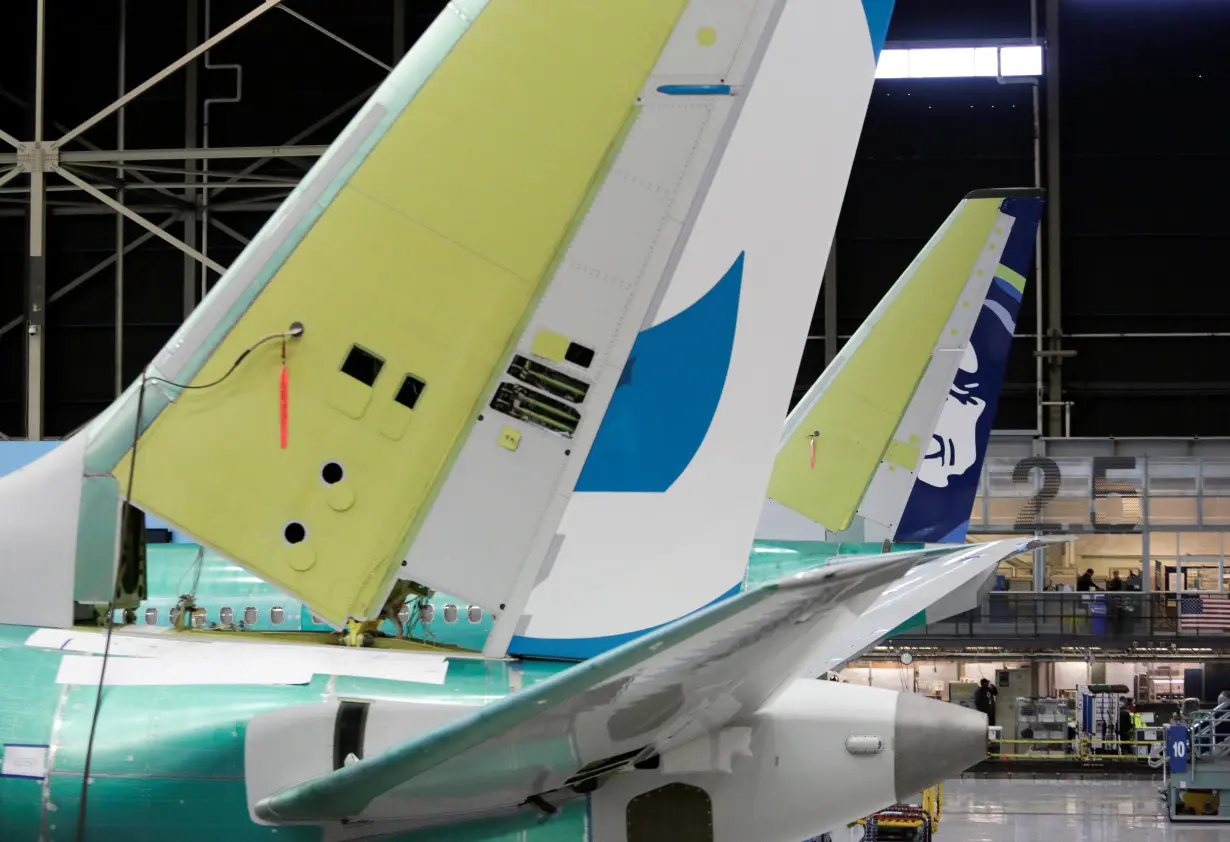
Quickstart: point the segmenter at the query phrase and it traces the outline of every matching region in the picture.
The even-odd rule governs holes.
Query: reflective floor
[[[1162,842],[1167,839],[1182,842],[1230,842],[1230,824],[1171,824],[1164,818],[1164,808],[1156,790],[1160,784],[1144,781],[1024,780],[966,780],[946,783],[944,809],[936,842]]]

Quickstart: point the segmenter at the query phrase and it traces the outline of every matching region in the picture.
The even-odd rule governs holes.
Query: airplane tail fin
[[[977,317],[976,323],[941,411],[904,510],[897,525],[894,541],[964,543],[1012,346],[1014,332],[1035,253],[1035,241],[1043,207],[1043,200],[1014,202],[1011,212],[1015,219],[1000,262]]]
[[[820,540],[835,535],[850,541],[951,541],[958,523],[967,522],[1000,388],[1043,206],[1039,189],[974,191],[962,201],[788,417],[757,537],[786,540]]]
[[[739,592],[787,402],[822,273],[797,271],[799,266],[822,266],[834,231],[874,78],[874,65],[893,2],[782,0],[754,3],[690,2],[682,23],[692,44],[699,30],[708,41],[714,20],[729,20],[738,6],[740,22],[725,49],[751,54],[752,61],[712,68],[704,83],[671,74],[646,99],[647,106],[689,111],[726,96],[734,99],[718,119],[724,146],[705,174],[707,189],[686,215],[678,259],[633,346],[546,557],[501,609],[484,652],[580,660]]]

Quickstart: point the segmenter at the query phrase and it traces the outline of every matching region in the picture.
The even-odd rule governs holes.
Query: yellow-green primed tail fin
[[[788,418],[769,485],[769,507],[780,505],[835,533],[849,528],[857,514],[876,522],[885,535],[891,535],[908,497],[948,391],[994,277],[1021,278],[1003,255],[1018,214],[1027,207],[1021,226],[1036,232],[1041,192],[1030,190],[976,191],[962,201]],[[1024,246],[1032,254],[1032,232]]]
[[[599,4],[560,0],[455,0],[428,31],[151,366],[149,374],[193,389],[152,382],[146,387],[132,492],[134,502],[299,597],[332,622],[376,613],[450,465],[478,418],[568,238],[684,5],[684,0],[629,0]],[[102,498],[123,492],[130,473],[137,392],[133,389],[91,427],[87,469]],[[263,337],[284,332],[293,321],[304,324],[304,335],[286,342],[289,393],[287,447],[279,445],[281,340],[259,344],[229,376],[227,370]]]

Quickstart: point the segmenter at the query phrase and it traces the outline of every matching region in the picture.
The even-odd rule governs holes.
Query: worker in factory
[[[1132,700],[1126,697],[1121,700],[1118,716],[1118,725],[1119,753],[1124,755],[1133,753],[1133,744],[1135,740],[1135,731],[1136,725],[1133,715]]]
[[[996,722],[995,704],[997,692],[995,688],[987,679],[982,678],[978,689],[974,692],[974,703],[977,710],[987,715],[989,726],[994,726]]]

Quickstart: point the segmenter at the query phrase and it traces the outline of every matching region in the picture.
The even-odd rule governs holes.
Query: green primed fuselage
[[[148,598],[130,619],[138,625],[172,626],[172,613],[180,595],[192,592],[199,612],[198,623],[239,627],[260,631],[327,631],[331,627],[315,618],[307,606],[210,550],[202,551],[196,544],[156,544],[148,546]],[[747,589],[822,565],[834,557],[883,553],[882,543],[756,541],[751,552],[743,588]],[[413,631],[416,637],[471,651],[481,651],[494,620],[489,612],[445,594],[437,594],[425,602]],[[892,550],[920,549],[923,544],[894,544]],[[386,633],[395,634],[393,623],[386,621],[382,628]],[[122,612],[117,612],[117,621],[124,622]]]
[[[312,827],[265,827],[249,818],[244,777],[244,746],[247,723],[253,716],[276,709],[342,697],[481,706],[568,668],[563,663],[499,661],[460,655],[449,659],[446,682],[438,685],[317,674],[309,684],[266,686],[108,686],[103,694],[92,756],[85,839],[91,842],[217,842],[245,842],[262,839],[321,842],[322,830]],[[97,691],[96,685],[57,685],[57,674],[64,652],[25,645],[35,628],[0,625],[0,743],[4,746],[49,746],[46,779],[0,776],[0,840],[7,842],[74,842],[85,755]],[[409,842],[430,840],[576,842],[587,839],[585,802],[567,806],[549,822],[526,832],[514,829],[513,820],[403,834],[394,838]]]

